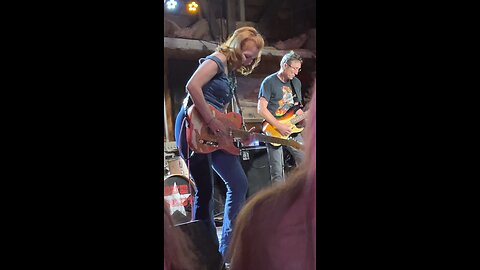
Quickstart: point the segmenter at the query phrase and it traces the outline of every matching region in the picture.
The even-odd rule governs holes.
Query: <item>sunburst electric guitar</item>
[[[299,106],[295,106],[290,108],[286,113],[279,117],[276,117],[279,122],[289,124],[292,132],[289,136],[284,136],[272,125],[265,120],[262,124],[262,130],[266,135],[271,136],[276,138],[287,139],[293,134],[299,133],[299,132],[303,131],[303,127],[300,128],[295,125],[305,119],[307,115],[307,111],[300,115],[296,115],[295,113],[299,108]],[[274,142],[270,143],[275,146],[279,146],[280,144]],[[289,140],[292,141],[294,140]]]
[[[303,149],[303,145],[296,141],[273,137],[257,133],[249,132],[240,129],[242,124],[242,118],[240,114],[234,112],[224,113],[221,112],[210,105],[209,106],[214,115],[214,117],[220,121],[226,126],[228,135],[220,136],[215,136],[205,123],[200,113],[196,110],[195,105],[192,105],[187,112],[189,123],[186,131],[187,141],[191,149],[197,153],[205,154],[220,150],[233,155],[240,155],[240,149],[234,144],[235,140],[243,140],[248,139],[266,142],[275,143],[279,145],[288,145],[298,149]]]

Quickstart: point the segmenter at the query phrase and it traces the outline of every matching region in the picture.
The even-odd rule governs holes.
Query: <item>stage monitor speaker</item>
[[[201,269],[216,270],[222,269],[224,265],[222,257],[218,249],[218,245],[217,241],[213,238],[212,234],[209,230],[206,221],[195,220],[193,221],[176,225],[175,226],[181,229],[189,238],[193,244],[193,251],[198,258],[197,267],[195,267],[191,270]]]
[[[271,185],[271,180],[270,167],[267,150],[266,146],[258,146],[254,147],[246,147],[241,149],[241,160],[242,166],[247,176],[248,182],[248,187],[247,198],[253,195],[259,191]]]

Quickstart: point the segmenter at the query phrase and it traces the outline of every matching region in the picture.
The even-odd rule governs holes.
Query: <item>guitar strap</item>
[[[293,93],[294,106],[298,105],[299,108],[303,108],[303,104],[301,102],[298,97],[299,97],[298,93],[294,86],[293,81],[294,80],[290,80],[290,83],[293,90],[294,94]],[[292,138],[297,136],[298,134],[299,133],[292,135]]]
[[[185,118],[187,115],[187,109],[193,104],[193,100],[191,99],[190,95],[187,90],[187,94],[182,103],[182,107],[184,108],[185,114]]]
[[[293,84],[293,80],[290,80],[290,83],[292,88],[294,92],[293,96],[294,104],[297,104],[301,106],[299,107],[303,107],[303,106],[301,102],[298,97],[298,93],[295,88]]]
[[[233,92],[234,96],[233,98],[236,102],[239,114],[240,114],[242,121],[242,128],[246,131],[247,129],[245,123],[245,122],[239,101],[236,89],[236,86]]]
[[[187,111],[188,107],[192,105],[193,103],[189,93],[187,93],[187,95],[184,100],[182,105],[184,112],[184,116],[181,125],[179,135],[180,136],[179,140],[181,141],[186,140],[186,130],[190,124],[189,117],[188,119]],[[178,149],[181,154],[187,163],[187,169],[189,173],[190,171],[190,162],[189,164],[190,159],[194,153],[194,151],[191,151],[190,147],[188,143],[186,143],[186,152],[183,152],[182,146],[181,142],[178,147]]]
[[[190,150],[190,147],[188,143],[186,145],[187,147],[185,155],[182,154],[181,143],[179,143],[178,149],[180,153],[186,162],[188,175],[188,178],[190,181],[195,183],[196,182],[192,179],[190,171],[190,159],[194,152]],[[180,133],[180,137],[183,136],[184,133],[182,132],[186,132],[187,125],[189,125],[189,121],[187,116],[185,116],[182,121]],[[187,115],[187,113],[184,114]]]

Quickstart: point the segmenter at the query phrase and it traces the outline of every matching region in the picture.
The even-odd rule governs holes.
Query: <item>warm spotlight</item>
[[[187,4],[187,11],[190,13],[196,13],[198,11],[198,7],[199,7],[197,3],[194,1],[192,1]]]

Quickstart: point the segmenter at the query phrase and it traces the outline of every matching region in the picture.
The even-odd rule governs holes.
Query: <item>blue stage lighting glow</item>
[[[173,0],[168,0],[166,3],[167,9],[171,9],[169,10],[175,9],[177,5],[177,1]]]

